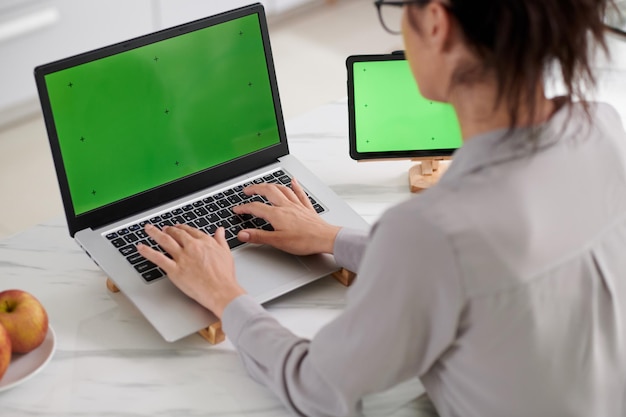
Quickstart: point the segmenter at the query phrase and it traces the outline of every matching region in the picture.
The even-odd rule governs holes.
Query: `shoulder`
[[[611,104],[603,102],[591,102],[590,104],[593,114],[597,117],[602,118],[617,124],[622,125],[621,117],[615,108]]]
[[[438,213],[436,201],[441,193],[429,190],[389,209],[374,226],[364,258],[364,263],[360,266],[360,279],[365,283],[369,282],[369,277],[361,275],[362,271],[376,272],[376,276],[384,275],[390,277],[397,283],[402,282],[405,289],[413,294],[418,293],[430,294],[444,292],[461,304],[464,297],[464,286],[459,265],[458,252],[453,237],[444,223],[433,214]],[[384,280],[380,285],[388,285],[388,280]],[[434,281],[431,277],[438,277]]]
[[[626,155],[626,134],[621,116],[612,105],[601,102],[588,102],[587,109],[580,103],[573,103],[565,123],[568,140],[562,141],[563,146],[572,143],[583,146],[588,157],[595,152],[598,159],[604,159],[612,155]],[[571,147],[566,149],[573,151]]]
[[[596,117],[603,122],[604,125],[610,130],[617,132],[623,133],[624,131],[623,121],[622,121],[621,117],[615,108],[611,105],[607,103],[598,102],[594,103],[596,111]]]
[[[624,134],[624,129],[623,122],[617,110],[610,104],[603,102],[588,102],[588,113],[585,112],[585,107],[580,103],[576,103],[572,104],[571,110],[569,115],[571,120],[576,120],[580,123],[584,123],[588,120],[596,130],[603,133],[607,132],[611,134]]]
[[[396,242],[403,243],[414,247],[436,242],[441,246],[451,246],[451,235],[458,220],[458,216],[450,209],[456,205],[452,202],[459,197],[438,185],[431,189],[410,198],[386,211],[374,227],[374,236],[382,231],[385,235],[394,236]]]

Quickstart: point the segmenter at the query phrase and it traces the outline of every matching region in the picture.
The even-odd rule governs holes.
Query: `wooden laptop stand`
[[[442,163],[441,162],[450,158],[442,157],[436,157],[434,158],[415,159],[420,161],[422,161],[409,169],[409,179],[410,191],[413,193],[418,193],[430,187],[438,182],[440,177],[447,169],[449,165],[449,161]]]
[[[206,328],[197,332],[211,344],[215,345],[224,341],[225,339],[225,335],[222,329],[221,321],[217,321]],[[331,275],[338,281],[345,286],[350,286],[354,280],[356,276],[354,273],[344,269],[335,272]],[[107,289],[113,293],[117,293],[120,292],[119,288],[115,285],[111,279],[107,277],[106,284]]]

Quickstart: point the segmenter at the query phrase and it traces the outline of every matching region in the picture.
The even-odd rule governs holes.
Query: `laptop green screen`
[[[354,103],[354,143],[357,154],[364,159],[373,154],[375,158],[396,157],[420,157],[420,152],[442,150],[450,151],[460,147],[462,142],[460,128],[454,109],[451,105],[427,100],[420,94],[406,59],[378,59],[370,60],[366,57],[363,61],[354,62],[352,68]]]
[[[79,215],[155,188],[279,143],[279,131],[258,14],[253,14],[119,53],[46,75],[45,81],[75,214]]]

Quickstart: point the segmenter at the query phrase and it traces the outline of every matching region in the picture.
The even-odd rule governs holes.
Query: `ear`
[[[427,42],[440,51],[448,50],[452,34],[452,24],[451,17],[447,9],[438,1],[431,1],[420,10],[418,7],[408,7],[408,12],[414,15],[409,17],[411,22],[417,25],[417,29],[422,36],[423,40]]]

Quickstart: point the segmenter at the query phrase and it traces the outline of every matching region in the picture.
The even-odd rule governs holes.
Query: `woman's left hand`
[[[137,246],[140,254],[160,267],[166,272],[173,283],[186,294],[221,318],[224,308],[235,298],[245,292],[236,281],[234,261],[225,237],[224,228],[218,228],[214,237],[187,225],[180,225],[165,227],[162,231],[151,225],[146,225],[146,231],[171,257],[141,244]]]

